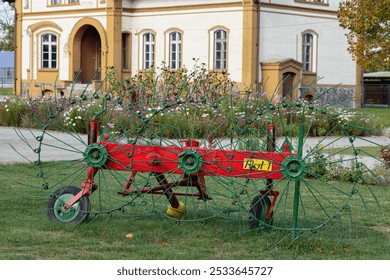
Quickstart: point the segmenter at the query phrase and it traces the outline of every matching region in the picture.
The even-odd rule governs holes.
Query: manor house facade
[[[293,98],[297,98],[300,88],[311,87],[305,92],[309,100],[321,91],[339,84],[338,92],[342,91],[360,97],[360,72],[347,50],[345,31],[339,27],[337,16],[339,0],[166,0],[15,0],[16,13],[15,91],[23,96],[38,96],[56,93],[66,94],[73,82],[96,85],[105,78],[110,67],[117,69],[118,78],[131,77],[163,64],[173,70],[184,66],[191,69],[195,60],[206,65],[208,71],[229,73],[231,79],[239,84],[241,89],[250,86],[261,87],[268,96],[276,92],[280,97],[293,90]]]

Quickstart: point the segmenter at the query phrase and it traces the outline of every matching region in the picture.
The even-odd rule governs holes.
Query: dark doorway
[[[82,37],[81,42],[81,48],[80,52],[81,56],[81,83],[87,83],[91,78],[94,80],[100,80],[101,56],[101,40],[98,31],[94,27],[90,26],[85,31]]]
[[[294,78],[295,74],[291,72],[286,72],[288,73],[283,73],[283,78],[282,91],[282,95],[283,99],[294,99],[295,97],[293,96]]]

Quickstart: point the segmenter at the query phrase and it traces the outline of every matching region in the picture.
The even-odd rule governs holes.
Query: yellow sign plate
[[[260,159],[244,159],[243,164],[243,169],[252,170],[256,170],[267,171],[272,170],[272,162],[266,160]]]

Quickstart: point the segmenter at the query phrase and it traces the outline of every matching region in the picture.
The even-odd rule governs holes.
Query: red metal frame
[[[202,175],[253,178],[281,179],[283,176],[280,170],[281,164],[286,156],[284,152],[280,153],[272,152],[258,152],[246,151],[224,150],[214,150],[206,148],[196,148],[196,151],[202,156],[203,160],[202,171],[198,173]],[[109,157],[105,165],[107,169],[120,170],[129,170],[129,166],[132,171],[139,172],[167,173],[176,174],[184,174],[178,165],[179,155],[186,150],[192,150],[191,146],[182,147],[172,146],[164,147],[158,146],[136,145],[127,144],[121,145],[105,141],[100,142],[107,150]],[[255,159],[264,160],[273,164],[271,170],[259,170],[244,168],[244,159]]]
[[[261,195],[273,197],[267,216],[268,220],[271,216],[279,193],[273,189],[273,179],[282,179],[281,164],[285,158],[291,154],[287,144],[281,153],[275,151],[275,128],[272,124],[268,126],[267,152],[257,152],[242,150],[220,150],[199,147],[199,143],[195,141],[183,140],[186,146],[153,146],[137,144],[118,144],[110,142],[106,136],[99,144],[105,147],[108,154],[108,158],[104,165],[104,169],[131,171],[128,179],[124,186],[124,190],[119,194],[126,195],[138,192],[149,194],[165,195],[173,208],[179,207],[179,202],[176,196],[183,196],[192,195],[204,200],[211,199],[207,191],[205,183],[205,176],[219,176],[243,178],[267,178],[267,188],[259,191]],[[179,168],[179,155],[188,150],[196,150],[202,159],[202,166],[201,171],[188,175]],[[99,169],[89,166],[87,172],[87,180],[81,184],[82,191],[74,197],[64,206],[64,210],[68,209],[84,195],[90,196],[98,187],[94,182],[94,178]],[[147,172],[153,174],[156,178],[158,185],[137,190],[131,188],[134,178],[138,172]],[[91,120],[88,144],[98,143],[98,124],[95,118]],[[193,186],[197,188],[198,192],[194,194],[180,193],[172,190],[179,186]],[[164,173],[181,175],[182,179],[174,182],[168,182]],[[269,164],[263,167],[264,163]],[[261,163],[256,165],[256,161]]]

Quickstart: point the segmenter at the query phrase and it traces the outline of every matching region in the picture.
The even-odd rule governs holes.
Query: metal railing
[[[369,106],[386,106],[390,108],[390,83],[380,83],[376,84],[365,84],[364,86],[363,99],[363,105],[364,107]]]

